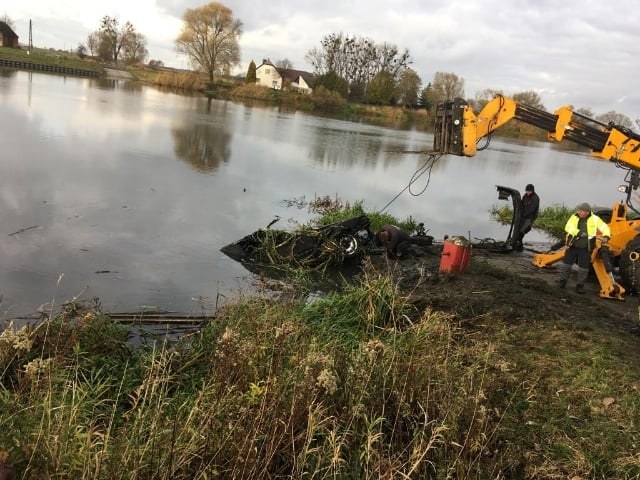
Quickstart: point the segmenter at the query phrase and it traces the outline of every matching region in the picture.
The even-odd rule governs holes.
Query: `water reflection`
[[[17,71],[9,69],[4,68],[0,68],[0,94],[4,95],[8,95],[11,91],[12,87],[14,83],[10,80],[17,75]]]
[[[172,128],[172,133],[175,144],[174,151],[177,157],[187,162],[199,172],[208,173],[215,170],[219,167],[220,163],[227,162],[231,156],[230,142],[232,137],[225,128],[209,124],[199,124]]]
[[[137,82],[133,81],[118,79],[99,77],[101,78],[89,78],[88,81],[90,87],[102,90],[114,90],[119,89],[128,92],[141,92],[143,88],[143,85]]]

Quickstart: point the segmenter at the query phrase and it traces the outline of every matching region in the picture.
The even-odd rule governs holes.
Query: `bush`
[[[325,111],[338,111],[346,105],[346,101],[337,91],[331,91],[321,85],[320,87],[315,88],[311,96],[311,100],[317,109]]]

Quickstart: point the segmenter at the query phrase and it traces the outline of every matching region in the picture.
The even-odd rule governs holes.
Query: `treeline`
[[[419,74],[409,66],[412,62],[409,51],[386,42],[377,43],[372,39],[336,33],[330,33],[322,38],[319,47],[312,48],[305,57],[314,70],[316,77],[315,88],[321,86],[332,92],[337,92],[348,101],[378,105],[390,105],[431,110],[440,102],[458,97],[463,98],[477,111],[481,110],[487,103],[498,94],[508,96],[522,103],[546,110],[538,93],[532,90],[519,92],[505,92],[498,90],[486,89],[476,93],[474,97],[465,97],[464,78],[450,72],[435,72],[431,81],[425,86]],[[577,112],[606,124],[611,122],[629,128],[633,127],[633,121],[625,115],[612,111],[596,116],[588,107],[575,108]]]
[[[354,103],[432,110],[439,102],[457,97],[464,98],[478,111],[498,93],[544,110],[540,96],[534,91],[506,92],[489,89],[482,90],[470,98],[465,96],[464,79],[452,72],[435,72],[431,80],[425,86],[419,73],[410,67],[412,60],[409,51],[388,42],[378,42],[370,38],[340,33],[330,33],[321,38],[319,46],[310,49],[304,57],[313,68],[315,76],[314,90],[321,89],[323,104],[340,105],[339,99]],[[221,3],[214,1],[192,9],[185,9],[182,28],[175,41],[176,50],[187,57],[194,70],[206,74],[210,86],[215,83],[214,77],[228,77],[233,68],[239,66],[241,58],[239,40],[243,32],[243,22],[234,16],[232,10]],[[78,45],[77,52],[81,59],[88,54],[101,61],[137,65],[145,63],[149,55],[146,37],[136,29],[131,22],[119,23],[118,19],[107,15],[102,18],[99,28],[88,36],[85,43]],[[631,128],[634,122],[627,116],[614,111],[596,115],[588,108],[579,106],[577,112],[606,124],[611,123]],[[252,60],[247,75],[247,83],[255,83],[255,65]],[[285,59],[277,63],[280,68],[294,68],[289,60]],[[164,62],[152,59],[147,65],[160,68]],[[4,21],[12,26],[12,20],[5,14]]]

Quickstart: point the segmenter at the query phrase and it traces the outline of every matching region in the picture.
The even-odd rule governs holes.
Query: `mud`
[[[430,247],[414,247],[410,255],[399,260],[392,260],[383,255],[369,257],[376,269],[390,269],[410,297],[413,304],[420,309],[429,308],[452,313],[460,321],[478,320],[484,316],[501,319],[506,322],[519,322],[540,319],[584,320],[600,322],[619,331],[638,333],[639,317],[639,296],[627,295],[624,301],[602,299],[598,296],[599,286],[594,274],[590,275],[583,295],[575,292],[575,272],[564,290],[555,285],[558,274],[554,267],[541,269],[531,264],[536,248],[527,248],[522,252],[497,253],[489,250],[472,249],[471,265],[462,273],[450,274],[438,272],[442,248],[434,245]]]

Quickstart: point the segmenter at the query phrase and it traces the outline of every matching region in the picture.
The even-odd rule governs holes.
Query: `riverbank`
[[[17,69],[41,71],[51,73],[59,73],[76,76],[100,76],[104,75],[104,70],[101,64],[91,61],[78,58],[77,55],[66,52],[51,51],[42,49],[34,49],[30,52],[26,50],[6,47],[0,47],[0,66]]]
[[[398,107],[357,104],[349,103],[336,93],[321,89],[310,95],[271,89],[245,83],[240,79],[228,77],[218,77],[213,84],[209,84],[204,76],[195,72],[178,71],[164,68],[138,68],[130,70],[136,79],[144,83],[166,88],[200,93],[213,98],[238,101],[251,105],[276,105],[283,108],[325,115],[345,120],[365,121],[376,125],[397,128],[428,130],[432,127],[432,120],[428,112],[423,109],[412,110]]]
[[[640,414],[640,337],[629,333],[638,320],[637,302],[607,302],[596,297],[597,285],[591,285],[589,296],[555,288],[546,271],[520,268],[531,260],[527,251],[509,258],[478,251],[464,275],[439,274],[440,253],[437,246],[424,246],[398,263],[378,254],[366,258],[360,276],[335,292],[318,295],[303,271],[290,272],[286,288],[226,300],[212,318],[204,319],[200,330],[171,343],[159,337],[131,343],[132,329],[115,322],[97,308],[71,302],[53,319],[32,328],[6,329],[0,336],[1,400],[0,461],[24,478],[122,478],[147,479],[244,478],[636,478],[640,473],[638,418]]]
[[[571,293],[561,297],[546,283],[522,278],[476,258],[469,272],[458,276],[431,276],[409,279],[397,265],[379,261],[366,267],[360,282],[334,294],[312,300],[301,291],[279,298],[242,298],[229,302],[197,333],[170,345],[161,341],[152,347],[134,346],[126,341],[130,331],[96,311],[74,308],[31,330],[5,331],[0,338],[2,369],[1,458],[23,478],[120,478],[123,471],[130,478],[192,479],[209,477],[258,478],[288,477],[349,478],[635,478],[640,474],[638,445],[640,338],[627,334],[626,321],[600,305]]]
[[[353,121],[362,121],[380,126],[403,129],[415,129],[429,131],[433,129],[433,117],[426,109],[410,109],[399,107],[349,103],[336,93],[320,90],[311,95],[276,90],[245,84],[243,80],[235,77],[219,77],[211,84],[203,74],[197,72],[163,67],[127,67],[120,70],[127,72],[134,80],[147,84],[178,91],[202,94],[212,98],[240,101],[251,104],[275,105],[293,110],[298,110]],[[46,71],[79,76],[106,76],[105,66],[87,57],[81,58],[76,54],[70,52],[36,49],[31,52],[21,49],[0,47],[0,60],[4,59],[12,64],[7,67],[21,69]],[[546,133],[515,120],[500,129],[500,135],[512,138],[528,138],[542,141],[546,140]],[[37,68],[30,67],[35,64]]]

